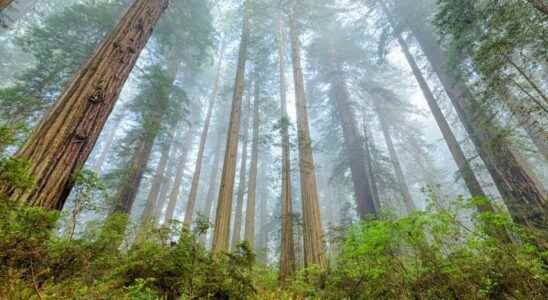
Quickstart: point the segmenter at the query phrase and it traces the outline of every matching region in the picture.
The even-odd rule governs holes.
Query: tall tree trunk
[[[217,144],[214,149],[214,156],[210,174],[208,180],[208,185],[204,209],[202,213],[206,217],[209,222],[211,221],[211,216],[214,199],[217,195],[215,194],[218,190],[217,183],[217,179],[219,174],[220,160],[222,153],[221,145],[220,141],[221,137],[218,137]],[[205,233],[200,236],[200,239],[205,246],[206,243],[206,235]]]
[[[249,121],[250,107],[251,103],[250,96],[247,96],[246,103],[247,111],[244,117],[244,132],[242,140],[241,156],[241,162],[240,167],[238,189],[237,196],[237,200],[234,217],[234,221],[232,239],[231,245],[233,250],[237,247],[241,240],[241,231],[243,208],[245,189],[246,191],[246,179],[247,165],[248,149],[249,127]]]
[[[154,216],[154,212],[158,204],[158,199],[164,182],[165,184],[166,171],[169,160],[170,152],[173,142],[173,135],[169,135],[169,140],[164,142],[161,146],[161,155],[154,175],[149,193],[147,198],[146,205],[141,217],[141,224],[143,225],[150,221]]]
[[[137,140],[137,147],[130,162],[127,177],[122,180],[119,189],[115,198],[116,202],[113,213],[119,213],[130,214],[145,170],[151,154],[155,139],[156,139],[160,126],[160,115],[151,126],[151,128],[146,128],[142,136]]]
[[[184,172],[187,161],[188,154],[192,148],[193,141],[194,137],[194,125],[192,122],[183,138],[183,142],[182,151],[177,161],[176,172],[174,180],[173,186],[169,194],[167,207],[164,218],[164,223],[171,221],[173,217],[177,203],[180,197],[181,187],[184,175]]]
[[[210,126],[213,111],[217,98],[220,80],[225,49],[222,41],[215,82],[214,80],[213,90],[209,100],[209,104],[200,139],[199,146],[195,168],[191,184],[191,187],[185,212],[184,225],[191,228],[193,216],[201,173],[203,157]]]
[[[269,229],[267,225],[268,217],[268,194],[267,190],[266,185],[262,184],[263,185],[259,185],[259,193],[260,197],[259,204],[259,215],[260,225],[259,234],[257,238],[256,253],[259,253],[258,261],[262,262],[266,264],[268,261],[268,247],[269,233]],[[264,173],[259,178],[264,179]],[[263,180],[260,182],[265,182]]]
[[[30,174],[37,180],[33,187],[24,190],[15,188],[7,182],[0,187],[0,192],[13,201],[26,202],[32,205],[49,209],[61,209],[74,184],[72,180],[73,174],[81,169],[90,154],[105,123],[130,72],[133,68],[140,53],[151,35],[153,27],[168,5],[169,0],[136,0],[129,8],[111,33],[97,50],[93,56],[80,70],[59,98],[49,114],[43,119],[25,144],[17,153],[15,157],[31,162]]]
[[[522,167],[512,151],[506,138],[500,136],[499,130],[491,121],[466,85],[456,74],[445,69],[448,64],[448,55],[436,42],[434,32],[422,24],[420,28],[416,26],[412,28],[413,32],[423,51],[440,80],[478,152],[485,163],[515,222],[521,225],[547,233],[546,227],[548,210],[546,206],[546,199],[540,187],[536,186],[533,180]]]
[[[236,75],[234,92],[230,117],[225,156],[219,194],[212,247],[213,251],[227,251],[229,247],[230,223],[234,185],[234,180],[236,169],[237,152],[239,141],[241,110],[241,104],[243,95],[245,88],[245,73],[247,58],[247,51],[250,32],[251,4],[251,0],[246,0],[244,5],[244,16],[242,33],[239,52],[238,65]]]
[[[335,45],[331,44],[329,51],[331,69],[333,73],[331,85],[331,91],[330,96],[336,109],[339,121],[343,131],[343,138],[344,148],[350,167],[355,196],[359,215],[361,219],[366,219],[368,216],[377,214],[377,212],[371,190],[371,174],[364,156],[365,151],[364,146],[364,142],[357,127],[357,121],[353,110],[349,94],[344,76],[341,71],[341,67],[338,61]]]
[[[281,126],[280,126],[282,142],[282,193],[281,197],[282,205],[282,225],[281,242],[280,265],[279,277],[281,282],[285,281],[295,273],[295,257],[293,227],[293,210],[291,180],[291,165],[289,131],[289,119],[287,111],[287,86],[285,70],[285,57],[286,53],[285,48],[286,42],[282,16],[280,16],[279,21],[278,46],[279,68],[280,93],[281,107]]]
[[[325,266],[326,262],[324,251],[323,231],[321,226],[319,202],[317,189],[317,185],[310,133],[308,116],[307,103],[304,86],[304,78],[301,63],[301,46],[296,21],[296,5],[297,0],[292,0],[292,7],[289,16],[289,24],[291,39],[293,68],[294,78],[297,119],[299,154],[299,160],[301,187],[301,199],[303,206],[303,232],[305,265],[308,266],[316,265]]]
[[[363,127],[364,141],[364,152],[365,160],[367,163],[367,167],[371,176],[369,176],[371,191],[373,198],[375,206],[376,211],[380,211],[382,209],[381,200],[378,189],[377,182],[375,175],[375,167],[374,163],[375,159],[372,154],[372,149],[375,144],[372,133],[370,133],[365,115],[364,116],[363,123],[364,129]]]
[[[260,98],[260,86],[257,77],[258,77],[257,70],[255,70],[254,94],[253,117],[253,135],[252,146],[251,161],[247,191],[247,202],[245,223],[244,230],[244,240],[248,242],[249,246],[253,249],[255,241],[255,221],[256,197],[257,175],[258,161],[260,128],[259,124],[260,120],[259,112]]]
[[[405,178],[397,153],[395,149],[390,131],[389,125],[388,125],[381,109],[377,108],[377,113],[385,141],[388,149],[390,158],[395,172],[397,181],[398,181],[399,189],[402,194],[407,211],[409,214],[415,210],[415,206],[408,186],[405,180]]]
[[[531,5],[542,13],[543,13],[546,15],[548,15],[548,5],[546,1],[547,0],[527,0]]]
[[[433,93],[409,49],[409,48],[405,40],[398,34],[397,38],[408,63],[415,77],[440,130],[462,177],[468,190],[473,197],[486,197],[486,196],[467,159],[442,111],[437,102]],[[478,206],[478,211],[493,211],[493,208],[488,204]]]

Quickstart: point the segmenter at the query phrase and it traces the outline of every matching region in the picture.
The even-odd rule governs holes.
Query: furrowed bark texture
[[[221,73],[221,69],[224,55],[224,49],[222,46],[221,55],[218,62],[217,71],[212,93],[210,100],[204,125],[201,135],[199,145],[196,164],[191,184],[191,188],[185,212],[184,225],[190,227],[192,224],[193,215],[198,191],[198,187],[201,174],[203,158],[207,139],[214,107],[216,102],[218,92]]]
[[[137,0],[129,8],[111,33],[97,50],[93,56],[80,70],[72,80],[49,113],[40,123],[27,142],[16,154],[17,158],[29,161],[31,165],[30,173],[36,180],[35,186],[26,190],[16,189],[9,185],[0,186],[0,193],[15,201],[26,202],[32,205],[49,209],[61,209],[73,186],[72,177],[74,173],[81,169],[90,154],[128,76],[152,32],[154,25],[168,5],[169,0]]]
[[[250,32],[251,4],[249,0],[245,0],[243,27],[239,52],[238,65],[236,75],[234,92],[230,117],[225,156],[220,186],[212,247],[213,251],[228,251],[229,247],[230,225],[230,219],[232,207],[232,201],[234,186],[234,180],[236,169],[237,152],[239,141],[241,110],[241,104],[243,95],[245,88],[245,73],[247,58],[247,51]]]
[[[249,246],[253,249],[255,240],[255,217],[257,174],[258,163],[260,127],[259,122],[260,89],[259,83],[257,78],[255,78],[255,83],[254,90],[255,90],[253,110],[253,136],[252,143],[251,164],[249,173],[246,213],[244,232],[244,240],[248,242]]]
[[[291,165],[289,131],[289,119],[287,111],[287,83],[285,73],[285,54],[286,56],[285,45],[286,42],[282,16],[279,20],[278,47],[279,65],[280,97],[281,103],[281,126],[280,126],[282,141],[282,193],[281,197],[282,205],[282,225],[281,242],[280,265],[280,281],[284,282],[286,280],[295,273],[295,258],[293,228],[293,210],[291,180]]]
[[[324,251],[323,232],[320,219],[320,212],[314,161],[310,134],[306,96],[305,95],[303,70],[301,64],[301,46],[297,29],[295,10],[296,1],[294,0],[292,10],[289,15],[289,24],[291,39],[294,80],[297,117],[297,121],[299,152],[300,182],[301,180],[301,199],[303,207],[303,224],[304,258],[306,266],[318,265],[325,266],[326,262]]]

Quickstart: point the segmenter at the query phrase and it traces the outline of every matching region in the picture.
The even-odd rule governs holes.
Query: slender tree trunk
[[[164,218],[164,224],[172,220],[174,215],[175,209],[180,195],[182,182],[183,180],[185,167],[187,162],[188,154],[191,150],[194,137],[194,131],[193,124],[191,123],[186,134],[184,135],[183,140],[184,144],[182,148],[182,151],[177,161],[176,172],[174,181],[173,186],[170,193],[169,192],[168,202]]]
[[[367,167],[371,176],[369,176],[371,191],[373,198],[376,211],[380,211],[382,207],[376,179],[375,176],[375,167],[374,163],[375,159],[372,154],[371,151],[375,143],[373,136],[369,131],[366,118],[364,114],[363,124],[364,128],[363,132],[364,136],[364,152],[365,160],[367,163]]]
[[[233,251],[241,241],[241,231],[244,197],[246,186],[247,159],[248,155],[249,120],[250,108],[251,103],[250,96],[247,96],[246,102],[247,104],[247,111],[244,118],[244,134],[242,140],[241,156],[241,161],[238,187],[236,208],[235,209],[233,230],[231,246]]]
[[[456,163],[460,173],[462,174],[465,184],[470,193],[474,197],[486,197],[486,196],[469,163],[441,109],[437,103],[436,99],[420,69],[411,53],[407,44],[400,34],[397,38],[408,63],[415,77],[440,130],[449,149],[453,158]],[[493,211],[493,208],[489,205],[482,205],[478,207],[478,211]]]
[[[217,183],[217,179],[219,174],[220,160],[222,153],[221,145],[220,140],[220,136],[214,149],[215,152],[212,165],[211,172],[208,179],[208,186],[203,214],[207,217],[208,221],[211,221],[211,215],[214,199],[218,195],[214,194],[218,191]],[[205,246],[206,243],[206,235],[205,233],[201,235],[200,239]]]
[[[405,180],[405,177],[396,151],[393,142],[389,127],[386,121],[382,110],[377,109],[377,113],[385,141],[386,142],[390,157],[396,176],[399,186],[399,190],[401,191],[408,214],[415,210],[415,206],[408,186]]]
[[[259,185],[259,191],[260,198],[259,203],[259,215],[260,225],[259,234],[257,239],[256,250],[257,253],[260,253],[258,260],[266,264],[268,261],[268,251],[269,229],[267,226],[268,217],[268,193],[265,185]],[[264,179],[264,174],[261,174],[260,178]],[[264,183],[264,180],[260,181]]]
[[[543,13],[546,15],[548,15],[548,3],[545,1],[547,0],[527,0],[531,5],[542,13]]]
[[[173,135],[170,135],[169,141],[164,142],[161,146],[161,155],[155,173],[147,199],[145,208],[142,214],[141,219],[141,224],[143,225],[150,221],[154,216],[154,212],[158,204],[158,200],[161,189],[165,181],[167,165],[168,165],[171,147],[173,143]]]
[[[97,50],[93,56],[80,70],[59,98],[50,112],[40,123],[23,147],[17,152],[16,157],[31,162],[30,174],[37,180],[33,187],[24,190],[15,188],[8,183],[0,187],[0,193],[15,201],[26,202],[34,206],[61,210],[74,184],[72,180],[73,174],[82,168],[92,150],[125,82],[139,55],[149,38],[155,24],[168,5],[169,0],[136,0],[129,8],[111,33]]]
[[[257,78],[258,74],[255,72],[255,77],[253,115],[253,136],[252,145],[251,162],[249,174],[247,201],[246,214],[244,230],[244,240],[248,242],[249,246],[253,249],[255,241],[255,219],[257,178],[259,143],[260,128],[259,124],[260,120],[259,112],[260,98],[260,86]]]
[[[320,212],[314,161],[310,133],[308,117],[307,103],[304,86],[304,78],[301,63],[301,46],[295,17],[296,4],[296,0],[292,0],[292,10],[289,15],[289,24],[291,39],[293,68],[294,78],[297,119],[299,154],[299,160],[301,187],[301,200],[303,205],[304,241],[304,247],[305,265],[308,266],[316,265],[325,266],[326,262],[324,250],[323,232],[320,219]]]
[[[153,214],[153,225],[157,228],[161,219],[160,217],[166,204],[169,192],[174,181],[170,178],[164,178],[164,181],[161,186],[161,190],[158,199],[158,204],[156,208],[154,209]]]
[[[281,245],[280,268],[279,277],[281,282],[285,281],[295,273],[295,257],[293,227],[293,210],[291,180],[291,165],[289,131],[289,119],[287,111],[287,85],[285,73],[285,57],[286,53],[285,48],[286,43],[282,16],[280,16],[279,21],[278,46],[279,68],[280,93],[281,107],[281,121],[282,155],[282,193],[281,197],[282,203],[282,224]]]
[[[547,232],[546,227],[548,210],[545,197],[540,187],[536,186],[533,179],[529,176],[511,150],[508,142],[505,138],[500,136],[498,128],[492,123],[463,81],[459,79],[457,75],[442,68],[448,65],[448,56],[435,41],[434,33],[429,29],[413,27],[413,32],[425,54],[444,87],[478,152],[484,161],[515,222],[526,227],[534,228],[542,232]]]
[[[352,181],[359,215],[361,219],[365,219],[371,215],[376,215],[377,213],[371,189],[371,175],[367,163],[364,158],[365,149],[364,148],[364,142],[357,127],[357,121],[354,112],[351,107],[351,102],[344,77],[340,69],[340,65],[338,61],[335,45],[330,45],[329,53],[331,67],[333,72],[330,97],[334,103],[343,132],[344,149],[350,165]]]
[[[237,152],[239,141],[241,110],[241,104],[243,95],[245,88],[245,73],[247,58],[247,51],[250,32],[251,4],[251,0],[245,0],[244,15],[242,34],[241,38],[237,70],[235,82],[235,86],[230,117],[225,156],[219,194],[212,247],[213,251],[225,251],[229,250],[230,219],[232,207],[232,201],[234,186],[234,180],[236,169]]]
[[[147,128],[143,136],[139,138],[136,150],[130,162],[127,177],[122,180],[119,189],[115,198],[116,202],[113,213],[119,213],[130,214],[134,203],[135,198],[139,189],[142,178],[151,154],[154,143],[160,127],[160,120],[158,118],[151,128]]]
[[[213,112],[214,107],[217,99],[224,55],[224,45],[222,45],[220,51],[220,55],[217,68],[217,72],[213,87],[213,90],[210,99],[206,117],[200,139],[199,146],[195,168],[191,184],[191,187],[185,212],[184,225],[191,228],[193,216],[201,173],[203,157]]]

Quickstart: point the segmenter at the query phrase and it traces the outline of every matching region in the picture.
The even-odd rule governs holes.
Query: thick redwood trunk
[[[279,66],[280,93],[281,107],[281,126],[280,126],[282,142],[282,193],[281,197],[282,205],[282,222],[281,245],[279,279],[283,282],[295,273],[295,257],[293,227],[293,210],[291,180],[291,165],[289,131],[289,119],[287,111],[287,86],[285,70],[285,54],[286,56],[285,45],[286,42],[282,16],[280,16],[279,23],[278,48]]]
[[[249,246],[253,249],[255,241],[255,204],[256,196],[257,174],[258,163],[259,145],[259,131],[260,129],[259,122],[260,86],[257,78],[257,74],[255,74],[255,81],[254,83],[255,87],[253,111],[253,134],[252,145],[251,162],[249,174],[246,212],[244,231],[244,240],[248,242]]]
[[[229,250],[230,219],[232,207],[232,196],[234,188],[234,179],[236,171],[236,167],[237,153],[239,141],[241,110],[241,104],[245,86],[245,70],[247,59],[247,51],[250,32],[251,4],[249,0],[245,0],[244,15],[242,34],[240,45],[237,71],[228,131],[227,144],[221,181],[217,209],[212,247],[214,251],[225,251]]]
[[[390,131],[389,125],[388,125],[381,109],[377,109],[377,113],[383,134],[389,153],[390,158],[395,172],[401,194],[402,194],[407,211],[409,213],[413,212],[415,208],[409,188],[405,180],[405,178],[398,156],[393,143],[392,137]]]
[[[452,130],[436,100],[433,93],[410,51],[408,46],[404,39],[398,34],[398,41],[409,65],[410,66],[415,77],[440,130],[458,168],[464,180],[466,186],[470,193],[474,197],[486,197],[484,192],[469,163]],[[481,211],[493,211],[493,208],[489,205],[482,205],[477,208]]]
[[[321,224],[320,212],[314,161],[312,149],[312,141],[310,136],[307,103],[304,86],[304,78],[301,63],[301,44],[296,22],[296,0],[293,0],[291,11],[289,15],[289,24],[291,39],[293,68],[294,78],[297,121],[299,153],[299,161],[301,188],[301,199],[303,207],[303,224],[304,256],[306,266],[318,265],[325,266],[326,262],[324,251],[323,230]]]
[[[184,225],[190,227],[192,223],[194,209],[198,192],[198,187],[200,179],[202,167],[202,163],[207,139],[214,107],[216,103],[220,80],[224,53],[224,46],[221,46],[221,50],[217,68],[216,78],[214,82],[213,89],[210,99],[206,117],[200,139],[199,146],[195,168],[191,184],[191,188],[185,212]]]
[[[246,100],[247,106],[246,112],[243,124],[244,126],[244,134],[242,139],[241,158],[241,162],[240,167],[238,188],[237,197],[237,201],[234,216],[234,221],[231,246],[234,251],[241,240],[241,230],[244,198],[246,187],[247,160],[248,156],[248,147],[249,125],[250,104],[251,104],[250,96],[248,96]]]
[[[433,32],[424,26],[420,28],[413,28],[413,32],[435,72],[438,76],[479,154],[485,163],[513,218],[516,223],[545,232],[546,228],[548,210],[545,196],[541,188],[536,185],[531,177],[519,162],[506,139],[500,136],[498,128],[491,121],[465,84],[457,75],[445,69],[448,64],[448,57],[444,50],[436,43]]]
[[[136,0],[131,6],[111,33],[97,50],[93,56],[80,70],[59,98],[50,112],[40,123],[25,145],[17,153],[16,158],[27,160],[31,163],[30,173],[36,180],[34,187],[24,190],[16,189],[9,185],[0,186],[0,192],[14,201],[26,202],[34,206],[52,209],[61,209],[73,186],[72,175],[83,167],[116,101],[121,90],[141,51],[150,37],[153,27],[169,3],[169,0]]]

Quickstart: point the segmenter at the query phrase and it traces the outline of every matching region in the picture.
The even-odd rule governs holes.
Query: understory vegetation
[[[128,220],[123,216],[112,216],[100,230],[91,224],[79,238],[71,239],[54,233],[60,213],[2,201],[0,211],[0,298],[5,299],[543,299],[548,291],[548,274],[544,260],[548,255],[536,247],[527,233],[514,226],[505,215],[492,213],[476,214],[468,225],[458,221],[458,211],[418,212],[401,219],[392,218],[387,214],[379,220],[364,221],[346,228],[339,228],[340,236],[331,247],[330,262],[326,268],[304,268],[279,288],[276,267],[259,261],[244,241],[235,252],[212,254],[199,241],[200,230],[193,232],[181,229],[181,224],[175,223],[163,228],[146,230],[128,244],[120,248],[116,247],[124,236],[120,231]],[[511,234],[512,242],[501,241],[488,234],[494,229],[506,230]],[[463,201],[460,210],[471,204]]]

